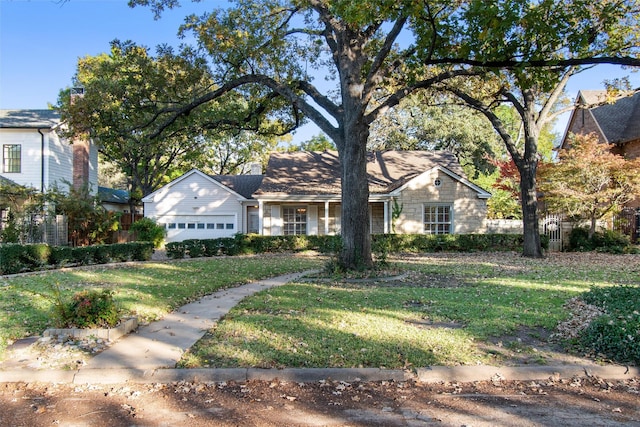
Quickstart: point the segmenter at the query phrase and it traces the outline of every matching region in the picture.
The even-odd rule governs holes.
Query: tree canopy
[[[640,193],[640,158],[629,160],[620,155],[613,153],[609,144],[599,143],[597,137],[592,135],[574,135],[571,140],[570,148],[561,150],[558,155],[560,161],[543,167],[540,186],[544,196],[544,201],[549,209],[566,214],[575,220],[588,220],[590,224],[589,237],[593,236],[598,220],[618,211],[627,203],[636,199]]]
[[[220,123],[221,114],[202,114],[203,110],[225,110],[226,100],[245,99],[247,108],[234,108],[235,123],[256,125],[266,119],[278,124],[282,133],[294,129],[306,120],[312,120],[337,145],[342,169],[342,235],[344,245],[339,263],[346,268],[371,265],[366,152],[371,125],[407,96],[455,77],[480,75],[505,69],[517,84],[510,87],[512,93],[519,93],[529,102],[533,90],[548,92],[558,83],[557,69],[596,63],[638,65],[638,1],[587,1],[577,0],[564,2],[519,0],[500,1],[388,0],[369,1],[335,0],[238,0],[223,8],[217,8],[200,16],[187,17],[181,31],[194,33],[198,42],[198,50],[209,65],[211,85],[171,104],[155,104],[150,136],[154,138],[182,127],[178,123],[196,115],[205,126]],[[177,0],[130,0],[132,4],[150,6],[156,13],[179,4]],[[330,84],[318,77],[329,78]],[[533,122],[525,119],[525,127]]]

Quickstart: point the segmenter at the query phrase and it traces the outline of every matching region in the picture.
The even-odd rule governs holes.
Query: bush
[[[582,252],[595,250],[601,252],[605,252],[619,254],[629,252],[631,244],[628,236],[612,230],[598,231],[589,239],[589,229],[581,227],[572,229],[569,238],[569,250]]]
[[[154,248],[154,244],[151,242],[144,241],[146,242],[137,242],[125,243],[128,247],[130,255],[132,260],[137,261],[147,261],[151,259],[153,254]]]
[[[159,225],[151,218],[143,218],[131,224],[130,231],[136,233],[136,240],[139,241],[152,242],[154,248],[159,248],[164,240],[166,232],[163,226]]]
[[[7,243],[5,244],[0,244],[0,272],[3,274],[15,274],[21,272],[28,267],[22,259],[23,254],[25,251],[23,245],[12,243]]]
[[[185,257],[186,251],[186,245],[182,242],[168,242],[165,246],[167,256],[172,259],[181,259]]]
[[[69,327],[73,326],[83,328],[106,328],[115,326],[119,320],[119,314],[113,296],[113,291],[105,290],[100,291],[94,290],[87,290],[79,292],[74,295],[73,300],[66,311],[68,318],[62,319],[65,326]]]
[[[603,356],[620,363],[633,363],[640,366],[640,286],[618,286],[610,288],[593,288],[581,298],[588,303],[603,308],[607,314],[600,317],[593,321],[581,335],[578,342],[584,350]]]
[[[51,251],[49,259],[49,264],[54,266],[61,267],[65,266],[73,261],[73,248],[66,246],[56,246],[51,248]]]

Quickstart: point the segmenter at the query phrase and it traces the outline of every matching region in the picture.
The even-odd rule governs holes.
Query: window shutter
[[[271,208],[271,235],[282,235],[282,226],[283,224],[281,216],[281,205],[272,205]]]
[[[341,232],[341,205],[337,205],[334,207],[335,225],[335,230],[334,230],[336,234],[340,234]]]
[[[318,205],[309,205],[307,208],[307,228],[308,226],[307,235],[318,235]]]

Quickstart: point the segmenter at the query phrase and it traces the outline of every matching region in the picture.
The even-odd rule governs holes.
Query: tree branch
[[[623,57],[610,57],[605,56],[601,57],[576,58],[560,59],[522,60],[513,59],[493,60],[475,60],[468,58],[447,58],[429,59],[423,62],[426,65],[450,64],[451,65],[467,65],[488,68],[498,68],[509,69],[527,67],[541,68],[552,67],[559,67],[563,68],[575,66],[601,64],[606,64],[630,66],[640,66],[640,58],[627,56]]]

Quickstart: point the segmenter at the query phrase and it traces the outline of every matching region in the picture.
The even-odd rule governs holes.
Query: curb
[[[434,367],[417,369],[417,374],[401,370],[389,370],[374,368],[301,368],[267,369],[252,368],[202,369],[84,369],[73,371],[52,370],[48,371],[28,371],[22,370],[0,371],[0,383],[31,382],[80,384],[158,383],[167,383],[183,381],[192,382],[219,382],[232,381],[242,383],[253,380],[266,381],[277,380],[304,383],[309,383],[327,380],[350,382],[405,381],[413,379],[420,383],[495,381],[531,381],[549,379],[570,379],[576,377],[594,377],[611,380],[618,380],[640,378],[640,367],[575,365],[548,366],[507,367],[483,366]]]
[[[640,378],[640,367],[585,365],[530,366],[522,367],[505,367],[480,365],[481,366],[434,367],[417,369],[417,381],[425,383],[450,382],[468,382],[492,380],[503,380],[532,381],[552,378],[557,379],[567,379],[575,377],[595,377],[614,380]]]

